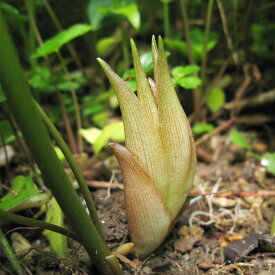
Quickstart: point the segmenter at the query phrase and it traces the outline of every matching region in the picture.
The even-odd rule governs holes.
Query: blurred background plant
[[[51,120],[58,128],[69,145],[71,152],[77,156],[77,160],[85,176],[92,180],[99,172],[91,169],[95,164],[109,156],[106,146],[109,141],[124,142],[124,132],[117,101],[113,91],[109,87],[105,78],[96,61],[96,57],[102,57],[120,74],[134,91],[136,90],[133,66],[130,57],[130,45],[129,38],[134,38],[141,52],[141,61],[147,76],[152,76],[152,57],[150,53],[150,41],[152,34],[162,35],[171,67],[171,75],[180,99],[192,125],[192,129],[197,141],[198,157],[204,159],[203,145],[212,136],[234,126],[229,136],[231,142],[244,149],[259,161],[259,165],[266,167],[271,176],[274,172],[274,152],[275,148],[274,131],[274,103],[275,99],[274,78],[275,44],[271,34],[275,28],[273,20],[273,1],[248,1],[157,0],[153,1],[137,0],[93,0],[63,1],[41,0],[7,1],[3,0],[0,4],[0,8],[8,23],[25,70],[25,75],[32,90],[33,96],[46,111]],[[1,182],[6,187],[1,187],[1,209],[14,208],[38,195],[37,188],[47,192],[13,117],[7,106],[5,95],[0,87],[0,147]],[[14,173],[11,166],[17,163],[14,157],[19,151],[25,154],[18,158],[26,160],[20,173]],[[20,195],[15,199],[10,195],[20,176],[26,177],[26,183],[20,185]],[[254,144],[263,139],[268,146],[263,150],[255,150]],[[247,138],[240,132],[257,132],[256,136]],[[47,213],[47,220],[51,219],[51,214]],[[63,155],[56,149],[61,159]]]

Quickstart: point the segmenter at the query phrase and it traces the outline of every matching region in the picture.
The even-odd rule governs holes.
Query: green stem
[[[73,239],[79,243],[79,239],[76,234],[72,231],[68,229],[49,223],[43,221],[30,218],[11,213],[7,211],[0,209],[0,217],[6,220],[12,221],[12,222],[32,227],[38,227],[43,229],[48,230],[64,235]]]
[[[28,86],[24,78],[24,74],[15,49],[14,44],[11,39],[6,23],[0,10],[0,42],[3,54],[0,60],[0,81],[7,98],[8,104],[25,139],[27,144],[31,151],[42,174],[46,184],[52,192],[62,210],[80,241],[85,248],[92,259],[98,270],[102,274],[111,275],[116,273],[112,271],[105,258],[112,254],[100,236],[95,226],[92,222],[85,210],[78,196],[65,172],[62,164],[57,157],[52,144],[45,127],[36,108]]]
[[[124,63],[124,70],[128,70],[129,68],[130,61],[129,50],[128,45],[129,47],[129,40],[127,36],[127,22],[123,22],[121,23],[122,41],[122,51]]]
[[[81,117],[80,108],[78,102],[77,96],[76,95],[76,91],[73,89],[71,89],[71,92],[73,103],[75,110],[76,122],[77,128],[77,132],[78,142],[79,152],[82,153],[83,151],[83,142],[82,137],[80,133],[80,131],[82,127]],[[71,79],[69,71],[65,62],[60,52],[57,52],[57,55],[61,63],[61,65],[62,67],[68,82],[71,83]]]
[[[20,275],[24,275],[24,273],[21,266],[14,253],[3,232],[1,228],[0,229],[0,243],[2,246],[3,250],[7,257],[11,265],[16,273],[16,274]]]
[[[275,236],[275,216],[274,214],[273,220],[271,225],[271,229],[270,234],[271,236]]]
[[[54,125],[50,120],[39,104],[35,102],[37,109],[41,116],[44,123],[48,130],[50,134],[54,139],[64,155],[73,172],[74,175],[78,183],[87,205],[91,218],[102,238],[104,237],[100,225],[96,210],[90,191],[86,182],[78,166],[67,145],[58,131]]]
[[[50,4],[48,0],[43,0],[43,3],[52,21],[56,28],[59,32],[63,31],[62,27]],[[85,72],[80,60],[74,47],[69,43],[66,45],[74,61],[82,72],[85,77]]]
[[[28,12],[28,17],[30,25],[35,34],[37,40],[39,45],[41,46],[43,43],[43,41],[39,31],[36,24],[32,6],[30,2],[30,0],[26,0],[24,1]]]
[[[165,1],[167,0],[163,1],[163,10],[164,26],[164,32],[165,38],[169,38],[170,34],[169,13],[169,1]]]
[[[191,42],[189,28],[189,22],[187,10],[186,4],[186,0],[182,0],[180,1],[182,13],[184,26],[184,32],[186,41],[188,57],[189,61],[190,64],[194,64],[194,62],[192,52]]]
[[[213,8],[214,0],[209,0],[208,4],[207,13],[206,24],[205,28],[204,43],[203,51],[202,64],[201,77],[202,81],[202,85],[205,85],[206,66],[207,64],[207,49],[209,37],[211,22]]]
[[[193,57],[192,50],[190,35],[189,28],[189,22],[187,9],[187,5],[186,0],[182,0],[180,1],[181,7],[183,20],[184,26],[184,31],[186,42],[187,47],[188,59],[190,64],[195,64]],[[193,91],[193,105],[194,121],[199,116],[200,108],[200,92],[199,88],[198,88]]]
[[[75,141],[70,123],[68,117],[65,107],[64,101],[62,96],[58,89],[57,83],[51,68],[50,63],[48,56],[45,56],[44,58],[46,62],[46,65],[48,69],[53,77],[53,83],[56,89],[63,118],[66,130],[67,135],[71,149],[74,154],[77,154],[77,146]],[[31,0],[25,0],[25,4],[28,12],[28,16],[31,29],[29,30],[33,32],[34,32],[37,41],[39,46],[43,45],[43,40],[40,33],[36,23],[34,13],[33,15],[33,10],[29,2]]]
[[[64,100],[62,94],[58,89],[58,87],[54,76],[53,79],[53,83],[56,89],[56,91],[58,98],[59,103],[61,110],[62,115],[66,131],[67,136],[69,143],[71,151],[73,154],[77,154],[78,150],[77,145],[75,140],[70,122],[66,109]],[[51,70],[50,66],[49,69]],[[51,73],[53,76],[52,72]]]
[[[208,50],[207,49],[209,36],[211,21],[213,8],[214,0],[209,0],[208,3],[206,21],[204,35],[203,52],[202,57],[201,76],[202,86],[198,89],[197,93],[198,105],[196,106],[200,106],[201,92],[201,91],[205,86],[206,65],[207,63],[207,54]],[[196,119],[198,119],[200,115],[200,110],[198,107],[196,114]]]
[[[17,146],[23,151],[28,160],[29,164],[33,171],[35,171],[35,164],[30,152],[24,141],[19,133],[18,127],[12,115],[8,110],[8,106],[6,102],[3,102],[1,107],[3,108],[4,113],[5,113],[10,124],[14,135],[15,135],[16,139]]]

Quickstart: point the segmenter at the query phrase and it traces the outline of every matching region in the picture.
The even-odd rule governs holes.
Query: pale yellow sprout
[[[159,247],[171,229],[180,214],[189,191],[193,183],[196,166],[196,158],[194,142],[189,124],[172,84],[162,40],[159,36],[157,48],[154,36],[152,42],[152,49],[154,69],[154,81],[146,79],[133,39],[131,42],[137,88],[137,97],[124,80],[119,77],[102,59],[98,59],[114,90],[118,99],[122,114],[125,132],[125,147],[119,144],[112,143],[108,145],[115,155],[121,167],[124,180],[124,189],[127,217],[131,239],[134,244],[134,249],[141,257],[145,257]]]

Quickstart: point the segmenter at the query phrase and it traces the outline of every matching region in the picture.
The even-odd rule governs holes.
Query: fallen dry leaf
[[[204,230],[200,227],[196,225],[194,225],[190,228],[189,226],[183,226],[179,229],[178,234],[180,235],[180,239],[176,240],[174,244],[175,249],[183,253],[189,250],[191,250],[195,243],[196,243],[201,240],[202,236],[203,236]]]

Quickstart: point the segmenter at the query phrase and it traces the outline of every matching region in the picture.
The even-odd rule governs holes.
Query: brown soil
[[[213,158],[212,163],[198,162],[197,173],[195,183],[189,199],[189,205],[162,246],[145,260],[141,261],[131,254],[119,257],[125,274],[209,274],[253,274],[270,275],[275,274],[275,265],[274,238],[270,241],[269,246],[258,245],[258,239],[269,232],[275,206],[274,194],[270,197],[269,191],[275,190],[274,177],[266,172],[257,160],[247,155],[244,151],[229,144],[227,138],[220,136],[212,138],[208,147],[204,148]],[[69,240],[70,254],[70,260],[58,259],[50,253],[47,242],[39,230],[18,230],[30,243],[35,252],[29,257],[24,257],[22,261],[30,274],[96,274],[88,257],[80,245],[73,241]],[[93,193],[108,244],[113,248],[130,241],[128,234],[126,217],[123,199],[123,191],[118,189],[110,189],[110,195],[106,188],[93,188]],[[239,249],[240,255],[230,262],[224,260],[224,248],[232,246],[234,240],[242,239],[250,235],[255,245],[254,249],[247,250],[242,242]],[[0,257],[2,269],[1,274],[13,274],[8,272],[7,262]],[[200,195],[208,191],[207,195]],[[121,180],[120,174],[117,179]],[[266,193],[261,193],[264,189]],[[190,234],[190,225],[192,229]]]

